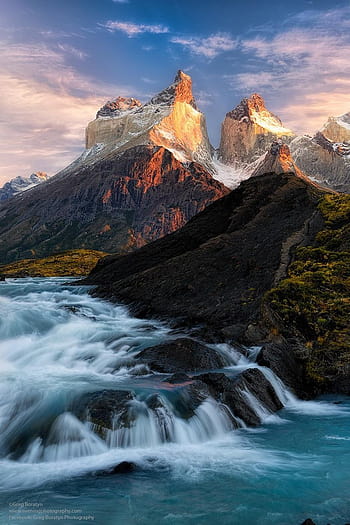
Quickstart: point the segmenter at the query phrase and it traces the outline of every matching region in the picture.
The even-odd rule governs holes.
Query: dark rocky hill
[[[86,248],[114,252],[124,252],[169,233],[184,225],[190,218],[214,200],[225,194],[228,190],[197,163],[181,164],[169,151],[157,146],[136,146],[119,155],[85,166],[63,176],[56,176],[46,183],[20,195],[3,205],[0,211],[0,262],[5,263],[24,258],[47,256],[65,250]]]
[[[273,310],[277,300],[282,304],[291,299],[285,286],[291,263],[299,257],[299,249],[318,249],[327,220],[323,212],[325,199],[346,198],[346,196],[332,195],[301,177],[291,174],[266,174],[244,181],[240,187],[207,208],[180,230],[124,257],[110,256],[100,260],[87,282],[99,285],[95,294],[132,305],[134,311],[141,315],[166,317],[175,320],[175,324],[198,328],[196,333],[206,340],[238,342],[245,344],[264,344],[262,362],[267,363],[300,394],[309,395],[316,392],[337,390],[335,376],[345,373],[338,385],[340,391],[345,392],[346,378],[350,377],[349,368],[340,367],[337,357],[349,354],[349,346],[339,338],[337,350],[327,359],[333,363],[333,379],[317,382],[310,372],[310,366],[317,358],[317,345],[313,346],[318,336],[317,330],[309,330],[302,317],[293,325],[290,320],[293,312],[302,306],[301,298],[292,302],[282,318]],[[311,290],[307,288],[303,300],[306,309],[309,300],[314,309],[321,308],[322,299],[315,296],[315,285]],[[329,329],[328,342],[335,337],[345,316],[339,316]],[[340,298],[339,283],[333,285],[330,278],[328,285],[342,304],[344,314],[346,290]],[[271,290],[279,290],[277,297],[269,295]],[[327,369],[320,367],[319,373],[325,376]]]

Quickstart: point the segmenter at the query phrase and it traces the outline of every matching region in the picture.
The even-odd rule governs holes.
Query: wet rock
[[[98,477],[102,476],[103,477],[118,474],[125,474],[130,473],[135,471],[137,467],[135,463],[127,461],[123,461],[112,467],[105,470],[94,472],[93,475]]]
[[[146,403],[148,407],[152,410],[154,410],[165,407],[161,399],[158,394],[152,394],[146,399]]]
[[[180,371],[201,371],[225,367],[226,364],[224,358],[214,350],[196,341],[186,338],[181,338],[173,341],[145,349],[137,355],[137,358],[147,363],[152,370],[163,373],[165,372],[176,373]]]
[[[176,373],[171,376],[163,381],[164,382],[172,384],[180,384],[189,381],[191,381],[191,377],[184,373],[183,373],[179,372],[181,373]]]
[[[112,429],[114,419],[118,414],[118,426],[125,427],[129,427],[132,421],[132,417],[129,410],[129,402],[133,400],[135,396],[132,392],[128,391],[107,390],[97,391],[98,392],[87,393],[82,396],[73,402],[71,410],[80,420],[84,421],[88,420],[99,428],[106,429]]]
[[[312,519],[308,518],[300,525],[316,525],[314,521]]]
[[[211,395],[210,391],[206,383],[200,380],[196,380],[191,383],[183,388],[175,399],[172,400],[172,402],[176,415],[185,419],[195,416],[195,410],[199,407],[201,403]]]
[[[299,395],[304,397],[302,376],[302,368],[300,362],[298,362],[291,347],[288,343],[282,342],[280,343],[269,343],[264,345],[257,356],[256,361],[260,366],[264,366],[269,368],[284,382],[286,386],[290,388]]]
[[[136,465],[132,462],[127,461],[123,461],[114,467],[109,473],[112,474],[121,474],[130,473],[136,470]]]
[[[210,392],[214,398],[228,406],[236,416],[249,426],[258,426],[261,422],[261,418],[256,412],[249,399],[249,393],[252,394],[257,401],[263,408],[272,413],[282,408],[283,406],[275,392],[272,386],[259,369],[253,368],[246,370],[236,378],[231,378],[222,373],[210,373],[197,376],[197,379],[207,384]]]

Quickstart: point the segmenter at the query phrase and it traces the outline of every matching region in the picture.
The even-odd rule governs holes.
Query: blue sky
[[[134,96],[144,101],[170,83],[179,68],[192,75],[195,95],[200,109],[206,114],[209,133],[214,146],[218,146],[220,126],[226,112],[232,109],[243,97],[257,91],[263,95],[269,109],[279,115],[285,125],[299,132],[314,133],[332,115],[338,115],[350,111],[350,3],[301,0],[283,1],[174,0],[170,2],[135,0],[2,0],[0,24],[0,78],[2,95],[0,99],[0,183],[16,175],[26,175],[39,170],[55,173],[78,155],[84,147],[84,128],[104,101],[122,95]]]

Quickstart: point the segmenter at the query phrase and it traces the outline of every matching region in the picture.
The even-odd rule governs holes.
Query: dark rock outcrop
[[[180,230],[125,257],[108,257],[99,263],[86,282],[99,285],[93,293],[113,300],[124,301],[139,315],[169,317],[175,325],[196,328],[192,333],[207,341],[227,341],[246,344],[265,344],[259,358],[260,363],[268,365],[299,395],[308,397],[327,392],[349,394],[349,298],[348,271],[350,258],[349,197],[320,187],[306,178],[290,174],[264,174],[243,182],[240,187],[207,208]]]
[[[181,372],[176,372],[166,379],[162,381],[170,384],[183,384],[184,382],[191,381],[191,377],[186,374],[187,373]]]
[[[184,228],[133,253],[122,257],[113,256],[102,259],[86,282],[99,285],[96,293],[101,296],[133,304],[134,311],[141,315],[157,315],[176,318],[191,326],[202,325],[202,335],[222,338],[222,331],[234,326],[240,326],[240,333],[236,333],[236,338],[244,342],[247,327],[258,322],[261,300],[265,292],[273,286],[276,278],[281,279],[296,247],[312,241],[315,233],[310,226],[310,221],[317,213],[318,202],[324,191],[314,187],[305,180],[290,174],[267,174],[244,181],[237,189],[213,204],[189,222]]]
[[[217,352],[198,342],[191,339],[181,338],[171,342],[147,348],[139,353],[136,358],[147,363],[150,368],[155,371],[164,373],[175,373],[180,370],[184,372],[191,372],[221,368],[227,364],[222,356]]]
[[[130,473],[136,470],[136,464],[128,461],[124,461],[113,467],[109,472],[109,474],[121,474]]]
[[[84,394],[73,402],[71,408],[72,413],[82,421],[88,420],[100,430],[105,429],[112,429],[114,417],[118,414],[118,422],[119,426],[129,427],[131,422],[128,407],[129,402],[134,399],[134,394],[128,391],[108,390],[103,390]]]
[[[288,387],[299,392],[303,392],[303,368],[301,364],[297,359],[294,351],[298,344],[297,339],[292,346],[292,341],[288,343],[284,341],[279,342],[265,343],[257,356],[256,361],[260,366],[264,366],[270,368],[284,383]]]
[[[251,368],[246,370],[236,378],[230,378],[222,373],[210,373],[197,376],[197,379],[208,385],[210,393],[214,398],[219,400],[230,408],[235,416],[241,419],[247,426],[258,426],[261,422],[259,415],[253,408],[250,395],[254,397],[267,413],[272,413],[282,408],[283,406],[270,383],[259,369],[255,368]]]

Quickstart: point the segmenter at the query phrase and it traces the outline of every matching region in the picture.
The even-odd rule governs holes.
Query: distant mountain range
[[[86,127],[86,148],[82,155],[58,174],[48,180],[45,174],[33,174],[27,179],[19,177],[5,184],[0,193],[0,262],[5,263],[24,258],[41,257],[65,250],[86,248],[110,252],[125,253],[177,230],[209,204],[227,193],[244,179],[270,172],[282,173],[291,172],[301,177],[311,176],[314,180],[343,191],[350,191],[349,171],[350,159],[350,114],[328,121],[324,128],[313,137],[298,137],[266,108],[263,98],[257,94],[242,100],[240,104],[226,115],[222,127],[220,146],[216,152],[210,144],[204,115],[199,111],[193,96],[191,78],[179,70],[172,84],[144,104],[134,98],[120,97],[108,102],[98,111],[95,119]]]
[[[48,175],[43,172],[36,172],[27,177],[18,176],[5,183],[3,187],[0,188],[0,202],[6,201],[16,195],[46,181],[48,179]]]

